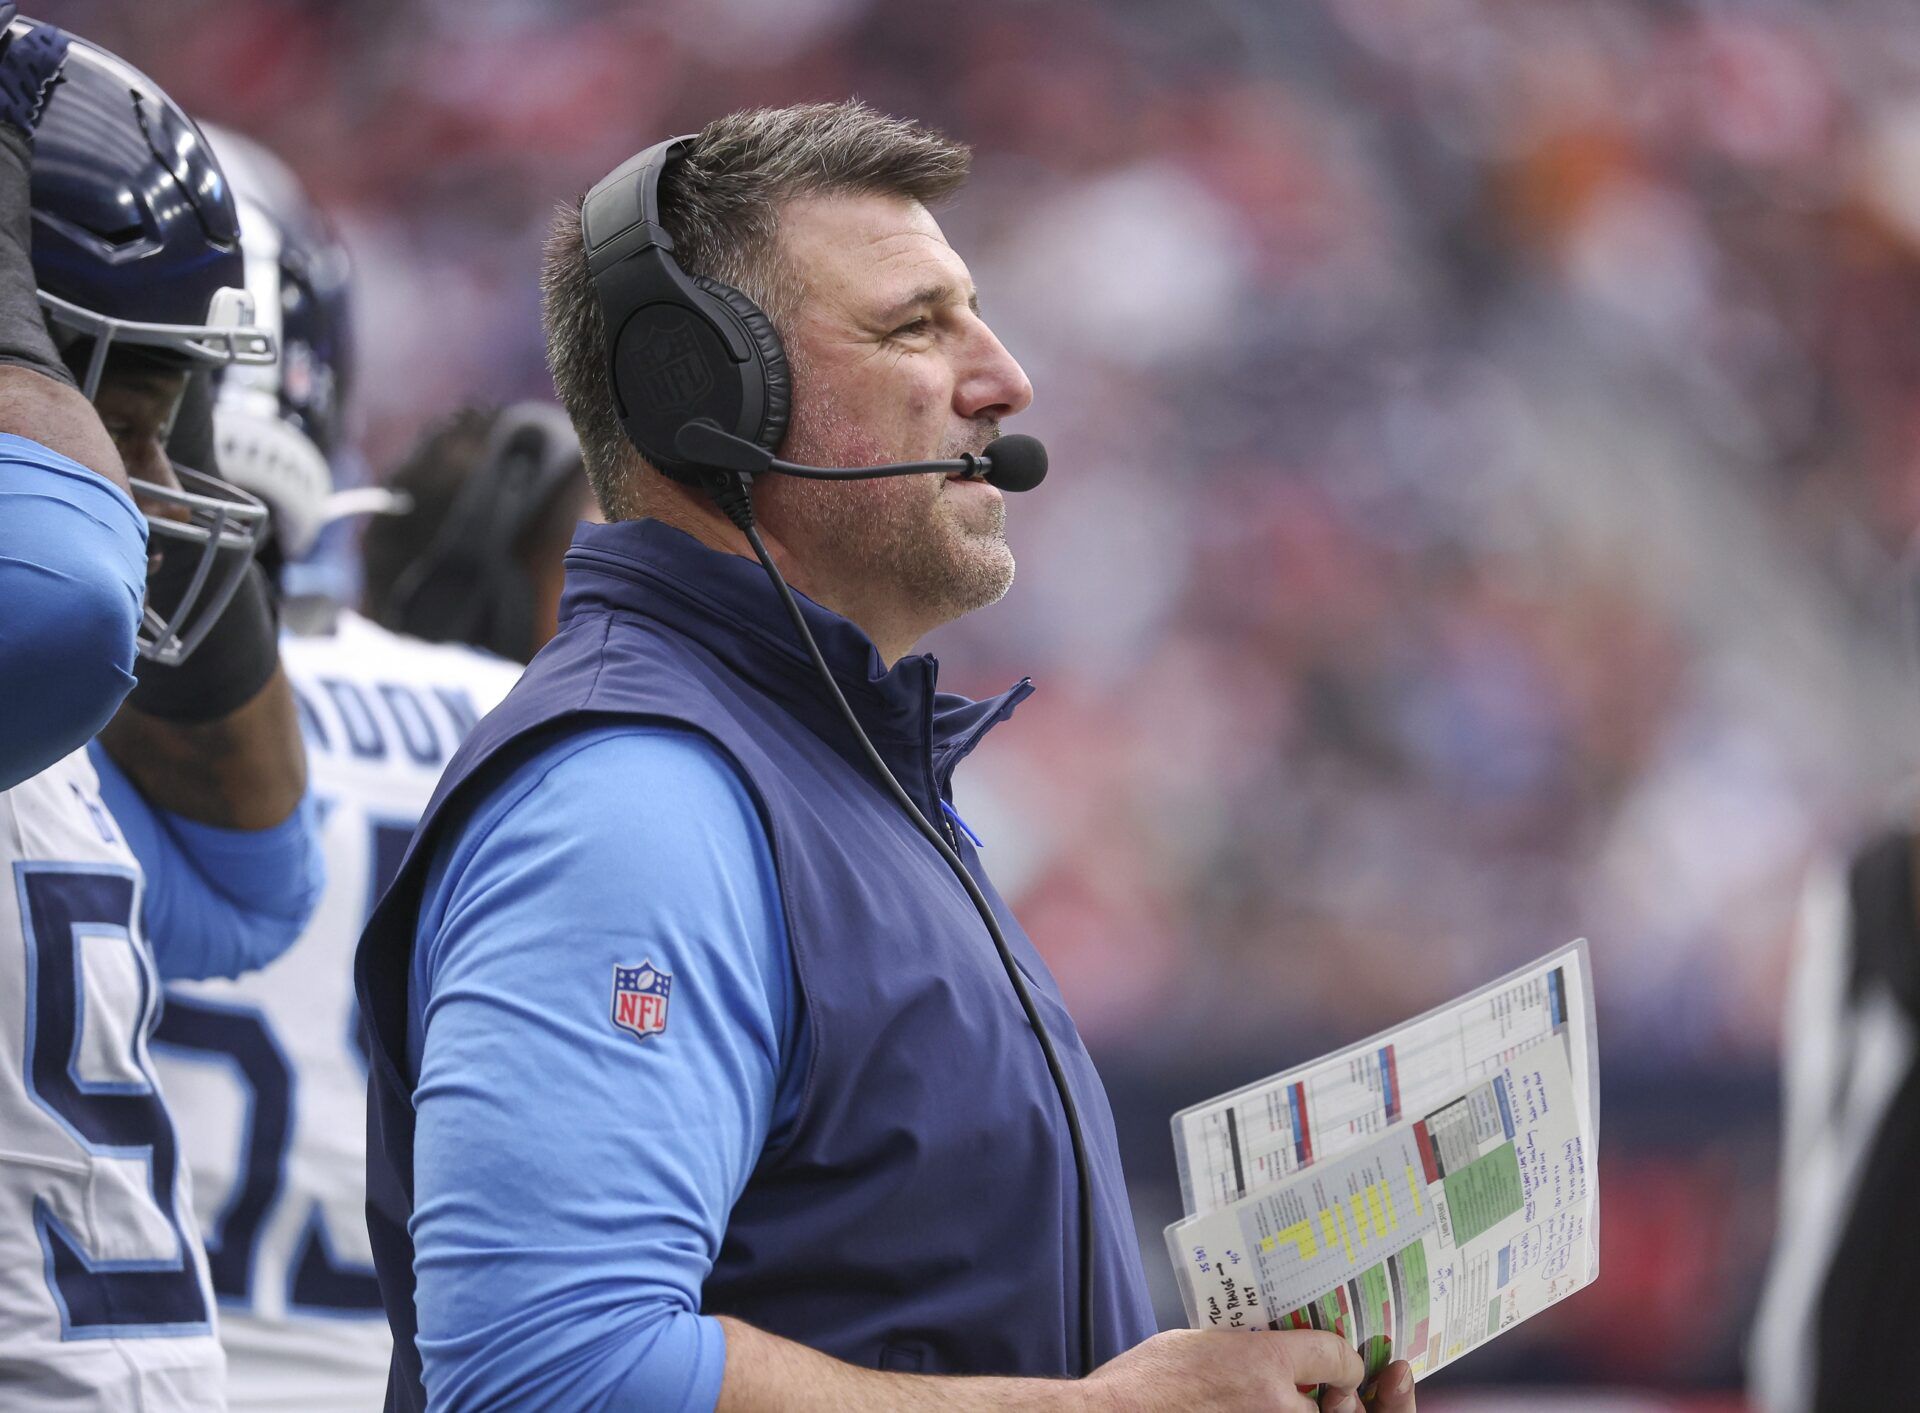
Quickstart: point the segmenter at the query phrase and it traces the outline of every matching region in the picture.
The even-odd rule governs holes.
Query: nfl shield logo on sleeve
[[[636,966],[614,966],[611,1019],[618,1028],[628,1031],[641,1040],[664,1031],[666,1027],[671,975],[657,968],[648,960]]]

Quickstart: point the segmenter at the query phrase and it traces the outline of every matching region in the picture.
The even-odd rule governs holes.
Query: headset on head
[[[705,418],[725,431],[773,452],[785,433],[790,407],[790,381],[784,349],[770,319],[744,294],[718,280],[686,273],[674,257],[674,244],[660,220],[659,187],[664,170],[696,137],[686,134],[660,143],[624,162],[591,190],[582,205],[582,238],[603,318],[614,407],[628,438],[649,463],[678,482],[702,484],[702,469],[679,454],[675,442],[682,427]]]
[[[502,409],[495,418],[477,462],[462,483],[431,542],[394,582],[379,619],[399,631],[437,642],[463,642],[514,660],[525,660],[534,638],[534,588],[514,554],[518,542],[567,481],[580,475],[580,453],[571,422],[559,408],[542,402],[521,402]]]

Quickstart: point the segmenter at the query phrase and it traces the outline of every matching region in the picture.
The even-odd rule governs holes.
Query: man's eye
[[[895,329],[892,336],[915,336],[925,332],[931,328],[931,322],[926,316],[921,316]]]

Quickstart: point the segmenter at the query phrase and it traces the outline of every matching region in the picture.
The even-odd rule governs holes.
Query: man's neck
[[[860,597],[819,580],[785,545],[777,533],[763,524],[757,527],[771,559],[791,588],[858,626],[872,641],[885,667],[889,669],[912,649],[923,631],[904,628],[889,629],[888,616],[875,606],[860,602]],[[697,488],[674,485],[670,494],[657,496],[642,510],[643,518],[652,518],[688,534],[710,549],[758,561],[743,532]]]

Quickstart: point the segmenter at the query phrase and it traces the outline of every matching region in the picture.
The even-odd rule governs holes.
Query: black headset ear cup
[[[782,342],[770,319],[752,300],[735,288],[711,277],[699,276],[693,281],[700,289],[722,303],[737,316],[758,350],[766,388],[765,410],[758,430],[740,429],[739,434],[748,437],[769,451],[776,450],[785,434],[790,412],[791,391],[789,370]]]

